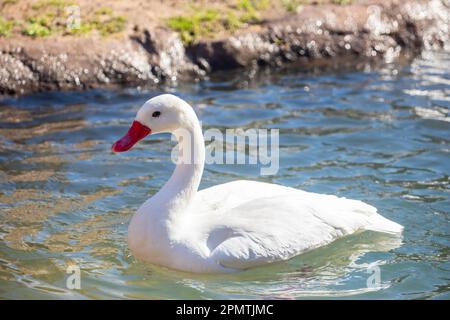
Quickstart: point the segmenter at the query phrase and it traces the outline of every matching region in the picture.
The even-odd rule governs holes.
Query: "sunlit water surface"
[[[243,77],[234,76],[160,91],[119,90],[40,94],[2,100],[0,107],[0,298],[142,298],[146,299],[211,298],[291,299],[304,298],[364,298],[377,299],[450,298],[449,225],[450,147],[450,54],[427,52],[406,66],[392,64],[376,70],[323,73],[318,75],[294,72],[270,74],[249,82]],[[328,246],[297,257],[287,262],[228,275],[197,275],[174,271],[135,261],[126,245],[127,224],[137,207],[160,188],[173,169],[170,153],[174,145],[165,134],[144,140],[128,153],[114,155],[110,150],[111,144],[126,131],[140,105],[150,97],[165,91],[174,92],[193,104],[205,128],[280,128],[280,169],[275,176],[259,176],[259,166],[233,165],[207,165],[201,188],[242,178],[277,183],[315,192],[332,194],[362,200],[377,207],[383,215],[405,226],[403,243],[391,244],[394,240],[378,234],[366,232],[339,240]],[[81,267],[81,290],[66,289],[67,269],[71,264]],[[367,280],[378,268],[381,282],[368,288]]]

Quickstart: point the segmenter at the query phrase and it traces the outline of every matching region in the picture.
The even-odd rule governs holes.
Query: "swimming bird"
[[[127,133],[112,145],[112,152],[124,152],[148,135],[166,132],[173,134],[178,142],[179,156],[192,161],[178,161],[170,178],[159,191],[141,205],[131,219],[128,229],[128,246],[137,259],[178,270],[201,273],[232,272],[285,260],[330,243],[337,239],[356,232],[367,230],[400,235],[403,227],[377,213],[376,208],[363,202],[335,196],[308,192],[285,186],[255,181],[242,180],[234,181],[199,190],[205,161],[205,147],[200,123],[192,107],[182,99],[170,94],[163,94],[148,100],[139,110]]]

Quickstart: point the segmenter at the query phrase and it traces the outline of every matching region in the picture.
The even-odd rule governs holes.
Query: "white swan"
[[[195,113],[189,104],[174,95],[164,94],[148,100],[140,109],[129,131],[111,147],[114,152],[127,151],[138,141],[151,133],[170,132],[177,138],[180,152],[192,151],[193,163],[179,163],[162,189],[144,203],[132,218],[128,230],[128,244],[132,252],[137,258],[156,264],[184,271],[209,273],[234,271],[278,261],[286,260],[307,251],[327,244],[340,237],[362,230],[370,230],[398,234],[402,232],[402,226],[379,215],[374,207],[360,201],[307,192],[279,185],[243,180],[226,183],[198,191],[204,167],[205,149],[201,128]],[[180,132],[189,132],[191,139],[183,138]]]

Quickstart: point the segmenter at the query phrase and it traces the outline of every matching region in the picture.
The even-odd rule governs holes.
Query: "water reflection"
[[[306,297],[390,298],[448,298],[449,216],[449,110],[450,54],[441,52],[427,53],[406,65],[390,64],[380,69],[350,70],[317,74],[287,70],[276,73],[260,73],[251,78],[227,74],[215,75],[211,81],[163,89],[175,92],[194,104],[204,128],[255,127],[280,128],[280,170],[276,176],[260,177],[258,166],[209,165],[206,169],[201,188],[236,179],[254,179],[363,200],[377,207],[383,215],[405,226],[404,242],[400,244],[391,238],[368,232],[342,239],[328,246],[300,256],[287,262],[228,275],[192,275],[138,262],[130,255],[126,243],[127,224],[135,209],[161,186],[171,173],[170,153],[172,146],[165,137],[155,137],[137,145],[133,151],[119,156],[110,152],[110,144],[126,129],[139,106],[149,97],[161,92],[130,90],[43,94],[3,100],[0,104],[0,298],[230,298],[296,299]],[[78,291],[65,289],[66,267],[75,264],[81,267],[82,273],[82,289]],[[376,288],[367,288],[368,268],[375,264],[381,269],[381,285]]]

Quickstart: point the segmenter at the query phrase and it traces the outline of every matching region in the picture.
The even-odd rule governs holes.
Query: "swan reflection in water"
[[[146,274],[144,281],[138,282],[144,286],[152,286],[153,277],[171,278],[177,284],[191,288],[207,296],[212,296],[217,299],[229,297],[238,299],[245,297],[249,294],[260,299],[296,299],[304,297],[343,297],[389,289],[391,282],[383,279],[383,266],[391,262],[394,255],[388,252],[401,246],[402,240],[397,236],[369,231],[364,231],[337,240],[328,245],[300,255],[289,260],[275,263],[261,267],[253,268],[236,273],[216,274],[196,274],[176,271],[166,268],[135,261],[130,266],[128,271],[134,274],[138,273]],[[367,258],[367,253],[373,253],[374,257]],[[135,285],[137,280],[133,280],[128,285]]]

